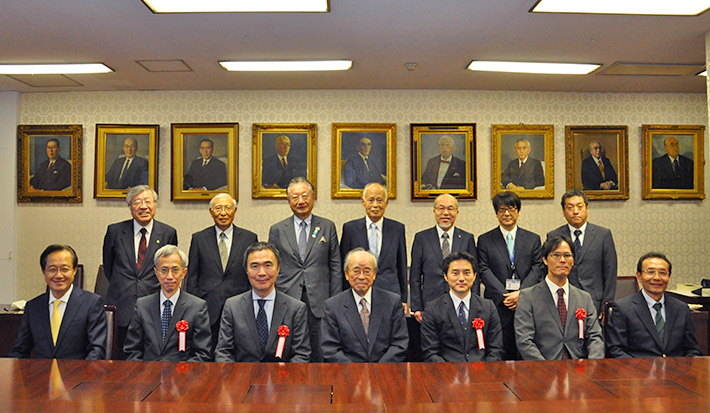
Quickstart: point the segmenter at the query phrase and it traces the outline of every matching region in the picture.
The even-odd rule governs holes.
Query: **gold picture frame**
[[[252,198],[286,198],[286,190],[289,182],[294,178],[300,176],[305,177],[317,189],[317,124],[313,123],[306,124],[252,124]]]
[[[643,180],[642,199],[704,199],[704,138],[705,125],[642,125],[642,172]],[[675,157],[675,166],[671,156]]]

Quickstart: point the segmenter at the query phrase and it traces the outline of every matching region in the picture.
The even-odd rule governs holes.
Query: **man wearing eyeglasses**
[[[442,135],[438,141],[440,154],[428,160],[421,177],[422,189],[428,190],[435,189],[466,189],[466,162],[462,159],[454,156],[455,146],[454,139],[448,135]]]
[[[550,235],[542,247],[542,259],[547,268],[547,275],[543,281],[533,286],[520,291],[519,298],[514,320],[514,328],[518,350],[524,360],[588,359],[604,358],[604,344],[595,306],[589,293],[573,286],[568,281],[568,276],[574,264],[573,244],[567,235]]]
[[[230,195],[223,192],[214,196],[210,202],[209,209],[214,225],[193,234],[191,241],[189,253],[189,265],[187,274],[186,291],[207,301],[212,330],[212,352],[214,352],[218,338],[222,309],[227,298],[240,294],[249,290],[250,286],[242,261],[245,252],[250,245],[258,241],[256,234],[233,224],[237,210],[237,201]]]
[[[315,193],[312,184],[303,177],[297,177],[291,180],[287,189],[287,199],[293,215],[271,226],[268,241],[277,248],[280,254],[280,271],[276,281],[276,289],[304,302],[308,308],[308,320],[311,344],[311,362],[323,362],[320,344],[320,322],[323,316],[323,304],[326,299],[342,291],[342,272],[337,233],[333,221],[311,214],[315,201]]]
[[[603,147],[599,141],[592,141],[589,146],[589,156],[584,159],[581,164],[581,178],[584,190],[614,190],[618,189],[618,178],[614,168],[610,161],[607,157],[602,155]]]
[[[607,327],[607,344],[609,356],[614,358],[645,357],[679,357],[702,356],[697,341],[694,326],[688,306],[684,303],[670,296],[665,294],[671,274],[672,264],[664,254],[650,251],[638,260],[636,276],[643,289],[630,296],[621,299],[613,304]]]
[[[133,219],[109,225],[103,243],[103,267],[104,273],[109,282],[106,303],[117,306],[117,322],[118,328],[116,340],[117,359],[121,360],[125,359],[123,347],[128,327],[132,317],[135,303],[138,298],[158,292],[160,285],[151,268],[152,257],[159,248],[165,245],[177,245],[178,241],[176,229],[154,219],[158,197],[157,193],[147,185],[139,185],[131,188],[125,198]]]

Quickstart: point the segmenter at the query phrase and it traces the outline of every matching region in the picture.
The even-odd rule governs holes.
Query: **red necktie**
[[[558,298],[557,305],[558,311],[561,321],[563,331],[563,335],[565,330],[566,324],[567,311],[564,298],[564,289],[560,288],[557,290]],[[566,349],[563,349],[562,359],[570,359]]]
[[[142,227],[140,231],[142,235],[139,243],[137,263],[137,267],[140,272],[141,269],[143,260],[144,260],[146,254],[147,246],[146,236],[147,230],[143,228]]]

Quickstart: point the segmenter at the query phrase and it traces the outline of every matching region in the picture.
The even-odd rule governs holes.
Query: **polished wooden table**
[[[0,411],[46,410],[129,411],[189,410],[196,411],[257,410],[332,410],[379,411],[462,410],[504,411],[513,410],[538,411],[638,411],[651,412],[667,410],[697,412],[710,410],[710,357],[612,360],[523,361],[513,362],[363,364],[292,364],[132,362],[120,361],[17,360],[0,358]]]

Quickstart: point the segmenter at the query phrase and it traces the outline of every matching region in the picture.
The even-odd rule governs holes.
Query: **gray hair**
[[[312,184],[305,178],[301,176],[297,176],[299,177],[294,177],[289,183],[288,187],[287,188],[287,196],[290,196],[290,188],[294,185],[300,183],[305,183],[310,187],[312,196],[313,195],[315,195],[315,190]]]
[[[380,184],[376,182],[369,182],[364,188],[362,194],[362,199],[365,200],[365,194],[369,188],[374,187],[372,186],[377,186],[383,189],[384,193],[384,202],[387,202],[388,199],[387,188],[385,185]]]
[[[438,141],[438,144],[441,145],[443,140],[448,140],[451,142],[452,146],[456,144],[455,143],[452,137],[448,135],[444,135],[440,137]]]
[[[131,205],[133,198],[142,193],[147,191],[151,191],[153,195],[154,200],[157,204],[158,200],[158,196],[157,192],[147,185],[136,185],[138,186],[131,187],[126,196],[126,201],[129,206]]]
[[[517,146],[517,144],[523,142],[530,146],[530,142],[526,139],[525,139],[522,138],[515,141],[514,146]]]
[[[162,247],[156,251],[153,261],[156,269],[158,265],[158,259],[161,258],[176,254],[179,256],[183,264],[183,268],[188,267],[188,256],[181,250],[177,246],[168,244]]]
[[[367,253],[371,257],[373,264],[373,269],[376,274],[377,270],[377,259],[373,253],[364,249],[360,247],[357,247],[348,252],[345,257],[344,262],[344,266],[343,268],[345,273],[348,273],[348,268],[351,255],[356,252],[363,252]]]
[[[212,197],[212,198],[209,203],[209,208],[212,209],[215,202],[218,197],[228,197],[232,202],[233,207],[236,209],[237,205],[237,202],[230,194],[226,193],[219,193]]]

